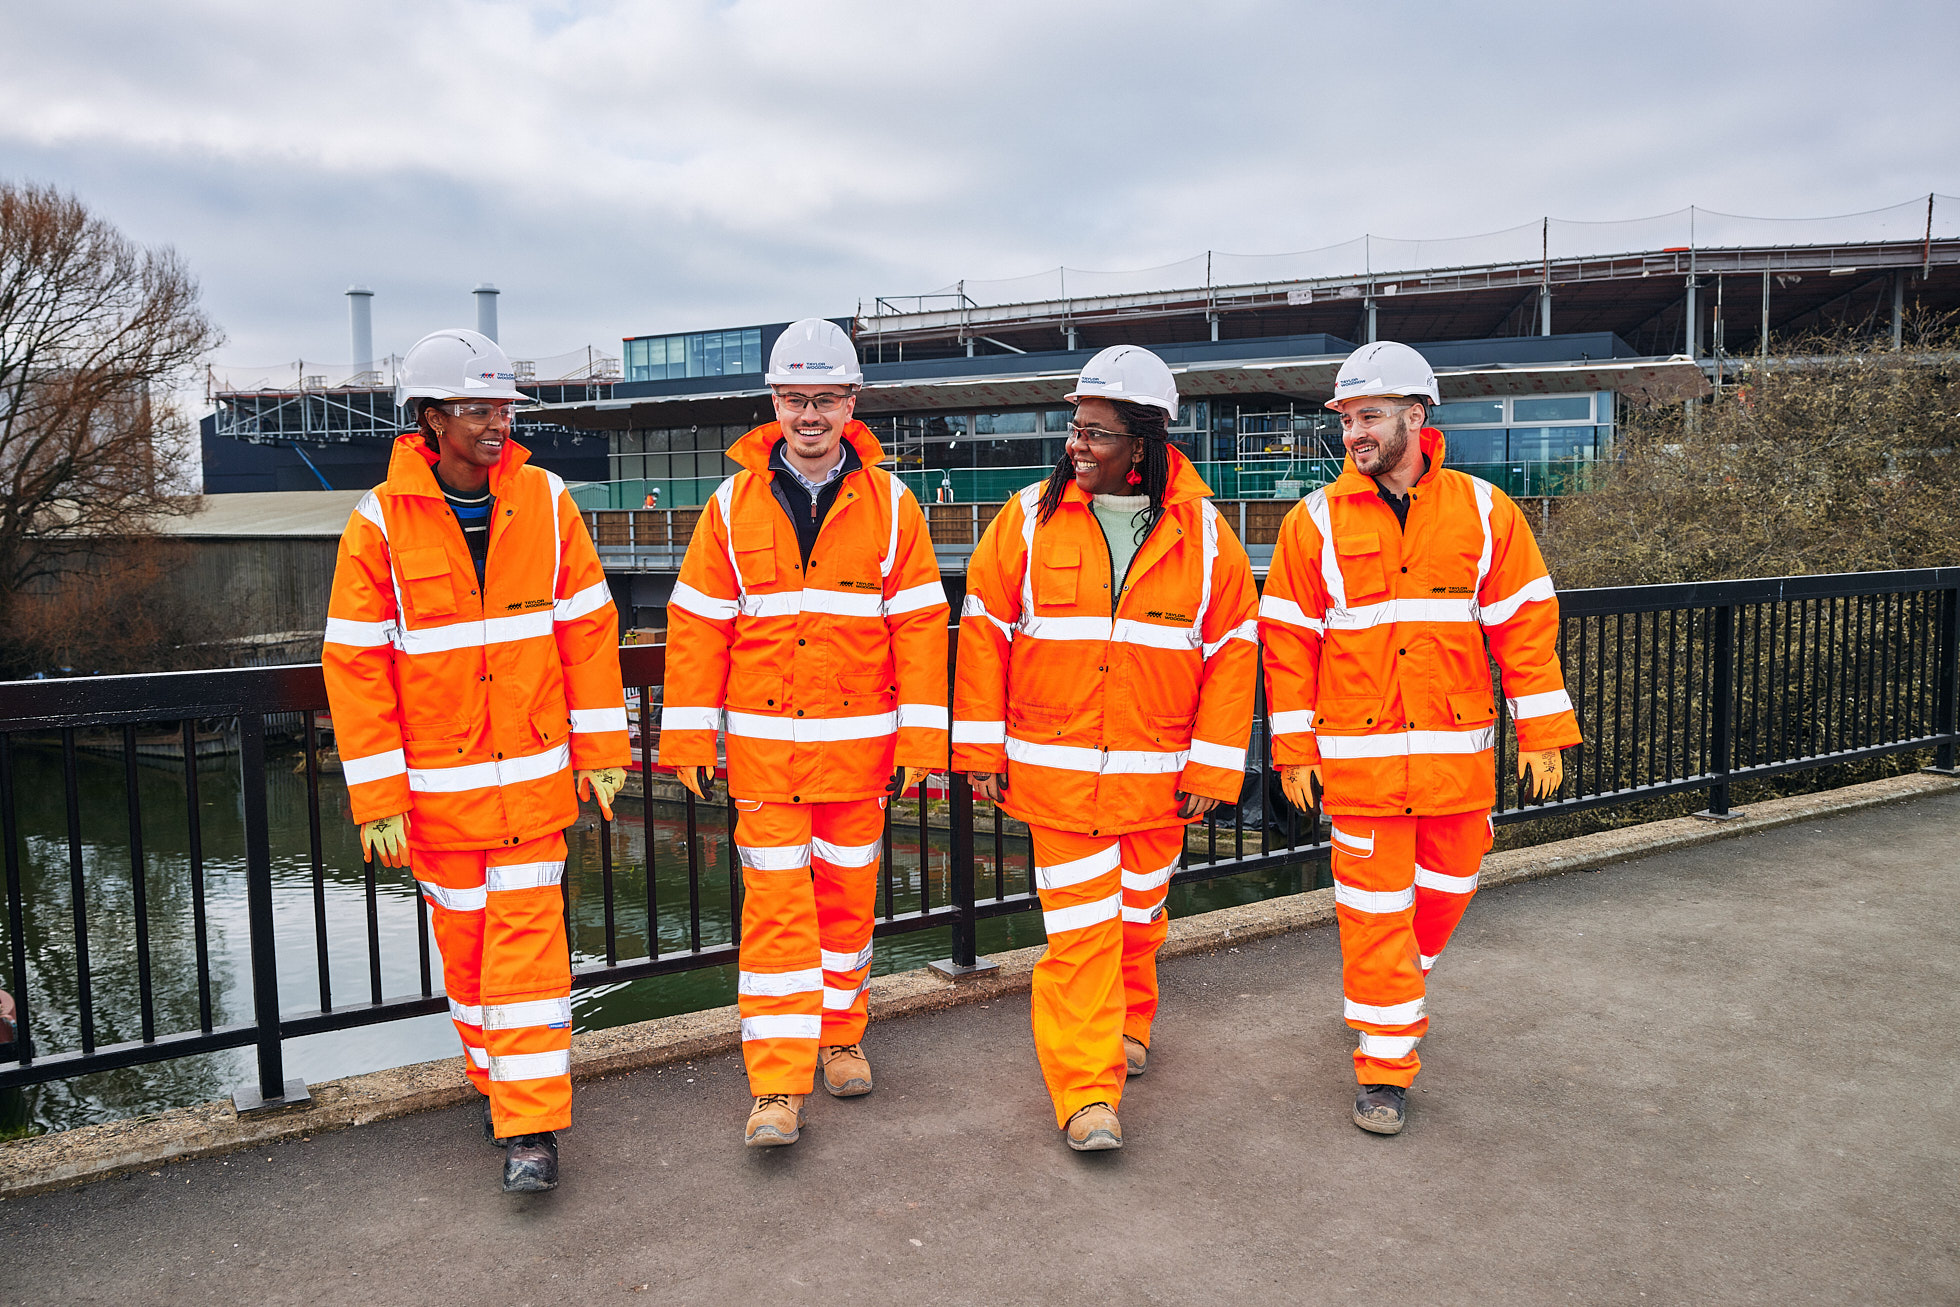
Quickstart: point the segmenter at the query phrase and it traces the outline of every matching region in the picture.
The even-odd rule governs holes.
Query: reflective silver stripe
[[[792,871],[806,867],[810,864],[811,844],[783,846],[750,846],[737,843],[736,849],[740,863],[745,867],[761,871]]]
[[[1168,884],[1178,864],[1178,860],[1174,858],[1171,863],[1153,872],[1145,873],[1138,873],[1127,870],[1122,871],[1121,881],[1123,888],[1140,893],[1148,892],[1162,887]]]
[[[817,588],[806,588],[801,592],[803,613],[875,618],[884,616],[884,598],[879,592],[839,591]]]
[[[418,885],[426,898],[436,905],[451,911],[463,912],[482,911],[486,905],[486,885],[458,888],[448,887],[425,881],[418,881]]]
[[[1421,968],[1425,973],[1432,969],[1434,964],[1438,959],[1439,955],[1419,955],[1419,959]]]
[[[816,1040],[821,1036],[821,1014],[769,1014],[741,1018],[740,1024],[742,1041],[753,1041],[779,1038]]]
[[[1305,629],[1320,635],[1326,631],[1325,620],[1308,617],[1295,601],[1269,594],[1261,597],[1258,610],[1260,617]]]
[[[1384,1006],[1367,1005],[1344,997],[1344,1018],[1351,1021],[1362,1021],[1383,1025],[1406,1025],[1415,1023],[1423,1018],[1425,1001],[1423,997],[1397,1004]]]
[[[897,729],[915,728],[947,730],[949,726],[949,711],[944,705],[928,704],[910,704],[900,703],[897,708]]]
[[[1094,879],[1120,867],[1120,845],[1113,841],[1106,847],[1081,858],[1058,864],[1036,866],[1036,880],[1038,889],[1054,890],[1068,887]]]
[[[1188,759],[1188,750],[1176,752],[1105,750],[1084,747],[1039,744],[1008,735],[1004,740],[1009,761],[1098,774],[1163,774],[1182,770]]]
[[[1431,731],[1415,730],[1356,736],[1317,735],[1318,747],[1324,759],[1344,760],[1422,755],[1472,755],[1492,749],[1495,737],[1494,727],[1487,726],[1467,731]]]
[[[1352,852],[1372,854],[1375,842],[1372,833],[1365,835],[1357,835],[1343,830],[1336,824],[1332,824],[1332,842],[1346,847]]]
[[[935,581],[898,591],[885,602],[885,615],[895,616],[934,606],[945,605],[949,602],[940,581]]]
[[[1331,518],[1326,491],[1324,487],[1309,495],[1304,502],[1308,516],[1322,539],[1320,567],[1329,610],[1344,608],[1346,604],[1344,581],[1339,568],[1331,526]]]
[[[1112,750],[1103,753],[1102,774],[1163,774],[1181,771],[1189,759],[1189,751],[1174,751]]]
[[[1044,929],[1049,938],[1064,932],[1086,928],[1119,919],[1121,910],[1121,895],[1120,890],[1104,898],[1088,903],[1043,911]]]
[[[733,737],[812,743],[881,738],[893,734],[897,728],[896,712],[826,719],[763,715],[728,710],[726,732]]]
[[[571,731],[578,733],[622,732],[628,729],[626,709],[622,706],[611,708],[587,709],[569,709]]]
[[[486,1049],[471,1045],[466,1045],[465,1048],[471,1062],[479,1068],[487,1068],[490,1063]]]
[[[688,730],[701,730],[716,731],[720,729],[722,709],[713,707],[666,705],[661,708],[661,729],[665,731]]]
[[[725,536],[725,550],[736,586],[736,601],[740,600],[746,589],[733,544],[732,515],[732,496],[735,480],[742,474],[738,473],[726,478],[717,488],[711,499],[718,509]]]
[[[1393,1061],[1407,1057],[1414,1049],[1419,1040],[1418,1036],[1387,1036],[1364,1031],[1359,1033],[1359,1050],[1362,1055],[1376,1059]]]
[[[388,779],[405,774],[407,770],[403,748],[398,748],[381,753],[357,758],[342,758],[342,769],[344,782],[351,785]]]
[[[329,617],[325,623],[324,642],[364,648],[384,647],[394,643],[398,627],[393,620],[375,621],[371,622]]]
[[[1470,894],[1475,892],[1478,886],[1480,871],[1467,876],[1453,876],[1427,869],[1417,864],[1414,885],[1424,888],[1454,894]]]
[[[739,972],[738,991],[740,995],[778,997],[815,992],[823,987],[821,969],[809,968],[793,971],[775,973],[743,971]]]
[[[836,844],[821,838],[813,838],[811,848],[812,855],[834,866],[852,868],[876,864],[882,847],[880,841],[858,846]]]
[[[1024,618],[1033,613],[1034,607],[1032,592],[1032,543],[1037,524],[1036,516],[1043,484],[1038,482],[1023,489],[1018,495],[1023,515],[1022,530],[1023,544],[1021,609]]]
[[[1108,641],[1112,638],[1113,624],[1112,618],[1097,616],[1038,616],[1029,609],[1024,609],[1019,625],[1020,634],[1029,638],[1056,641]]]
[[[481,1028],[483,1023],[483,1008],[479,1005],[468,1005],[460,1003],[452,998],[448,1000],[449,1011],[453,1021],[476,1028]]]
[[[1486,628],[1502,625],[1514,618],[1522,607],[1529,603],[1553,599],[1557,593],[1549,575],[1539,577],[1527,583],[1512,595],[1482,607],[1480,620]]]
[[[956,719],[952,722],[951,739],[954,744],[1000,745],[1005,741],[1005,721],[960,720]]]
[[[1468,623],[1476,621],[1475,603],[1469,598],[1402,598],[1351,608],[1330,610],[1327,620],[1328,630],[1360,630],[1403,622]]]
[[[552,633],[553,614],[545,609],[536,612],[425,628],[402,627],[399,644],[407,654],[418,655],[455,651],[548,636]]]
[[[569,1076],[569,1049],[552,1051],[503,1055],[492,1055],[489,1059],[489,1079],[498,1082],[524,1081]]]
[[[1245,747],[1233,748],[1213,743],[1202,739],[1194,738],[1189,749],[1189,762],[1231,770],[1244,771],[1246,752]]]
[[[520,864],[493,865],[486,868],[486,889],[491,892],[510,892],[558,887],[562,881],[565,867],[563,860]]]
[[[1257,645],[1257,618],[1246,620],[1215,642],[1208,642],[1203,645],[1203,658],[1208,661],[1218,653],[1231,639],[1240,639]]]
[[[1201,650],[1203,638],[1197,629],[1170,626],[1142,621],[1131,618],[1121,618],[1114,621],[1110,637],[1115,642],[1179,652]]]
[[[1129,618],[1113,619],[1097,616],[1042,616],[1024,611],[1018,630],[1025,637],[1053,641],[1115,642],[1179,652],[1197,650],[1202,643],[1192,630]]]
[[[1275,734],[1290,734],[1311,732],[1313,725],[1315,713],[1314,709],[1300,709],[1275,712],[1269,714],[1269,723]]]
[[[1120,914],[1122,920],[1129,923],[1148,924],[1156,918],[1157,911],[1163,906],[1165,899],[1160,899],[1152,904],[1138,907],[1126,904],[1122,906]]]
[[[716,598],[684,583],[676,582],[669,603],[710,621],[729,621],[736,617],[739,608],[735,600]]]
[[[804,592],[796,590],[759,594],[744,591],[736,603],[740,615],[756,619],[776,617],[799,616],[804,610]]]
[[[388,534],[384,514],[376,493],[371,490],[356,504],[355,512],[372,523],[381,534],[385,543]]]
[[[609,606],[612,600],[609,588],[602,579],[568,598],[556,600],[553,607],[553,620],[558,623],[567,623]]]
[[[558,997],[501,1004],[487,1004],[482,1008],[484,1030],[497,1030],[568,1025],[573,1018],[570,997]]]
[[[570,766],[569,744],[561,744],[540,753],[499,761],[495,760],[442,768],[412,768],[407,771],[410,790],[426,793],[450,793],[534,781],[550,777]]]
[[[1016,631],[1013,624],[996,617],[987,609],[984,601],[978,595],[968,594],[963,602],[961,614],[963,621],[965,617],[979,616],[984,617],[990,622],[1011,642]]]
[[[1494,540],[1491,525],[1495,488],[1492,484],[1479,478],[1470,477],[1476,502],[1479,522],[1482,534],[1482,541],[1474,585],[1472,591],[1473,605],[1481,594],[1493,560]]]
[[[1568,691],[1563,689],[1509,697],[1506,701],[1510,714],[1515,721],[1551,715],[1574,710]]]
[[[821,955],[823,969],[839,972],[849,972],[861,969],[872,961],[874,954],[874,943],[868,942],[856,953],[822,950]]]
[[[888,546],[880,561],[881,577],[888,577],[895,564],[898,546],[900,505],[910,492],[900,478],[894,473],[887,471],[890,492],[889,507],[890,517]]]
[[[1203,626],[1210,609],[1213,590],[1213,573],[1218,552],[1219,524],[1217,510],[1209,499],[1199,499],[1202,550],[1201,555],[1201,592],[1191,625],[1190,640],[1193,647],[1204,646]],[[1212,649],[1205,647],[1204,656],[1208,660],[1212,655]]]
[[[547,470],[544,474],[551,504],[553,523],[554,559],[551,573],[554,578],[559,574],[563,559],[563,541],[560,514],[561,497],[566,494],[565,483],[559,475]]]
[[[1387,914],[1409,910],[1414,904],[1414,887],[1388,891],[1367,891],[1345,884],[1337,879],[1333,886],[1337,904],[1361,912],[1372,914]]]
[[[828,1011],[847,1011],[854,1007],[859,996],[865,993],[870,982],[868,975],[854,987],[842,988],[824,987],[823,992],[823,1007]]]

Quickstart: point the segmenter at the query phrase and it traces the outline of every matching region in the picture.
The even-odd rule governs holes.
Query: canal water
[[[207,1001],[214,1027],[250,1019],[252,1010],[240,771],[234,755],[201,761],[192,784],[181,761],[141,763],[135,773],[156,1033],[196,1030]],[[340,777],[320,777],[323,894],[315,900],[307,786],[296,751],[268,759],[268,808],[282,1012],[312,1011],[323,1006],[315,913],[324,901],[329,997],[341,1008],[369,1001],[371,959],[366,876]],[[12,751],[29,1006],[38,1053],[79,1049],[81,1026],[67,812],[59,747],[17,739]],[[120,754],[78,753],[82,904],[87,919],[88,979],[97,1045],[142,1038],[131,793]],[[222,1097],[257,1080],[252,1050],[247,1047],[0,1092],[0,1136],[64,1129]],[[629,800],[612,828],[614,952],[622,962],[647,956],[647,869],[652,866],[661,953],[687,950],[693,937],[683,808],[654,802],[646,816]],[[286,1074],[310,1083],[457,1054],[458,1040],[446,1015],[431,1015],[286,1041]],[[735,968],[726,966],[574,991],[575,1030],[592,1030],[735,1002]],[[385,998],[421,993],[415,884],[407,871],[380,867],[373,920]],[[589,808],[568,834],[567,880],[574,966],[602,963],[606,956],[606,906],[598,820]],[[945,831],[931,831],[922,846],[915,821],[894,831],[889,901],[882,881],[878,909],[917,910],[923,878],[935,907],[947,901],[950,852]],[[730,894],[724,809],[699,811],[699,931],[704,948],[730,939]],[[1302,868],[1176,887],[1170,902],[1173,916],[1301,890]],[[909,969],[949,955],[948,931],[938,928],[878,939],[874,975]],[[1022,912],[981,922],[981,953],[1038,944],[1043,937],[1038,913]],[[1010,894],[1026,887],[1026,839],[1009,837],[1003,845],[1003,875]],[[992,895],[993,832],[979,831],[980,894]],[[0,913],[0,975],[11,975],[12,926]],[[440,957],[428,938],[433,987],[441,993]],[[201,906],[193,872],[193,840],[202,856]]]

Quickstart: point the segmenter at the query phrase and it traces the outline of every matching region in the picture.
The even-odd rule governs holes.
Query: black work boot
[[[507,1141],[502,1186],[504,1193],[540,1192],[554,1189],[559,1182],[558,1163],[558,1148],[554,1133],[548,1131],[512,1137]]]
[[[1403,1129],[1406,1117],[1406,1087],[1386,1084],[1364,1084],[1358,1086],[1353,1111],[1353,1120],[1360,1128],[1377,1134],[1394,1135]]]
[[[482,1100],[482,1129],[485,1140],[493,1146],[500,1149],[506,1148],[510,1141],[506,1138],[498,1137],[495,1132],[491,1106],[487,1097]]]

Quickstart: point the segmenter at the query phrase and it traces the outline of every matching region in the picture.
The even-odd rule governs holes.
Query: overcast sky
[[[635,334],[849,314],[860,300],[1055,267],[1137,268],[1213,249],[1253,253],[1316,248],[1356,236],[1453,237],[1553,217],[1617,220],[1695,204],[1742,214],[1822,216],[1960,190],[1960,6],[1951,3],[1317,4],[1255,0],[905,0],[675,0],[671,3],[181,0],[114,3],[0,0],[0,177],[59,184],[142,241],[175,245],[201,280],[230,364],[349,358],[344,291],[355,280],[373,287],[376,352],[399,352],[427,329],[475,322],[469,288],[487,278],[502,287],[502,339],[517,357],[538,357]]]

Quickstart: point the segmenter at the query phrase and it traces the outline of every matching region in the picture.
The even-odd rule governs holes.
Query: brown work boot
[[[1144,1074],[1147,1068],[1148,1049],[1144,1043],[1126,1034],[1122,1037],[1126,1060],[1126,1077],[1134,1077]]]
[[[1361,1128],[1369,1132],[1386,1135],[1398,1134],[1403,1128],[1406,1120],[1406,1087],[1386,1084],[1364,1084],[1358,1086],[1353,1111],[1353,1121]]]
[[[853,1097],[870,1093],[873,1088],[871,1069],[860,1042],[849,1045],[823,1047],[819,1049],[818,1059],[825,1088],[834,1097]]]
[[[803,1115],[804,1095],[765,1094],[755,1098],[745,1131],[745,1145],[753,1147],[768,1147],[792,1144],[799,1138]]]
[[[1121,1127],[1115,1112],[1107,1103],[1097,1102],[1083,1107],[1070,1117],[1065,1129],[1066,1142],[1071,1149],[1077,1151],[1097,1151],[1119,1149],[1123,1146]]]

